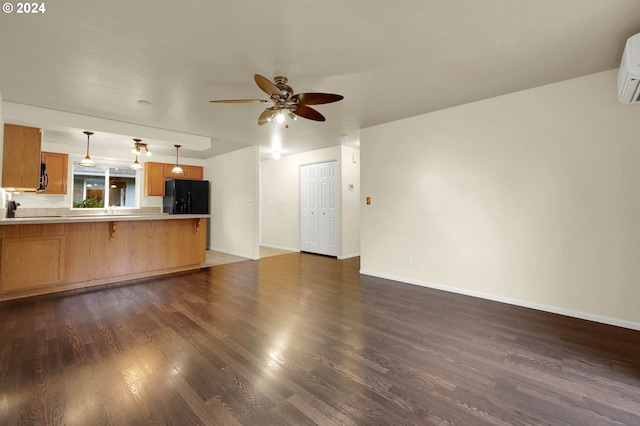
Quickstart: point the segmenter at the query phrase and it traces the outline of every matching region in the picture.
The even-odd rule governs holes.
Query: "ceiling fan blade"
[[[258,125],[263,125],[271,121],[271,120],[276,113],[277,112],[273,110],[268,108],[260,115],[258,121]]]
[[[341,95],[322,93],[300,93],[293,96],[292,99],[297,99],[300,106],[301,105],[312,105],[325,104],[339,101],[345,98]]]
[[[264,103],[268,102],[267,100],[255,99],[238,99],[234,100],[214,100],[208,101],[211,103]]]
[[[305,105],[299,105],[295,109],[294,114],[301,117],[316,121],[325,121],[325,117],[314,109]]]
[[[271,97],[275,96],[276,97],[284,97],[284,95],[280,89],[272,82],[266,78],[260,75],[254,74],[254,79],[257,85],[266,93]]]

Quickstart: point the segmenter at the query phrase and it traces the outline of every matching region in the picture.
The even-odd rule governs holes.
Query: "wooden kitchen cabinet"
[[[146,162],[144,165],[144,192],[145,196],[164,196],[164,163]]]
[[[186,165],[180,165],[184,172],[182,178],[175,175],[171,175],[177,178],[184,179],[199,180],[203,180],[203,167]],[[174,168],[173,164],[171,168]]]
[[[28,191],[35,191],[39,186],[42,134],[42,129],[12,124],[4,124],[4,131],[3,161],[2,176],[2,187],[6,188],[11,187],[17,190]]]
[[[0,292],[7,292],[29,288],[34,288],[61,283],[64,275],[64,250],[65,236],[54,236],[7,238],[2,239],[0,255]],[[34,268],[34,259],[37,259],[38,266]]]
[[[206,258],[206,218],[194,218],[190,215],[173,215],[171,219],[74,222],[31,224],[5,224],[0,227],[0,301],[141,278],[197,269]]]
[[[180,174],[175,174],[171,172],[175,165],[167,163],[146,162],[144,165],[144,178],[145,196],[164,196],[164,185],[165,179],[180,179],[203,180],[203,166],[180,165],[184,172]]]
[[[67,194],[68,161],[68,154],[47,152],[42,152],[41,159],[42,157],[42,163],[46,164],[46,170],[48,183],[46,190],[40,191],[40,193],[47,194]]]

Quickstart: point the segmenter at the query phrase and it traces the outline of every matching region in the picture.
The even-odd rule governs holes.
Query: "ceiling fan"
[[[287,84],[288,78],[281,76],[275,76],[273,82],[260,75],[255,74],[254,79],[256,83],[263,91],[269,95],[270,100],[256,99],[216,100],[209,101],[212,103],[266,103],[270,101],[275,104],[267,108],[258,118],[258,125],[264,125],[280,114],[288,114],[291,118],[295,120],[297,116],[316,121],[325,121],[325,117],[317,111],[308,105],[314,105],[325,104],[339,101],[343,99],[341,95],[322,93],[302,93],[294,94],[293,89]]]

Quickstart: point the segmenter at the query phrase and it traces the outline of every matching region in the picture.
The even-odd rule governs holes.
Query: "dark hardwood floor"
[[[358,259],[343,260],[296,253],[94,289],[0,304],[0,425],[196,424],[227,425],[353,425],[457,424],[572,425],[640,424],[640,332],[360,275]]]

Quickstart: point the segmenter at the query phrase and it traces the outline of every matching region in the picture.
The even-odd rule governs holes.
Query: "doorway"
[[[300,166],[300,201],[301,210],[300,214],[301,222],[301,251],[332,256],[338,256],[338,213],[337,174],[337,160],[327,162]]]

